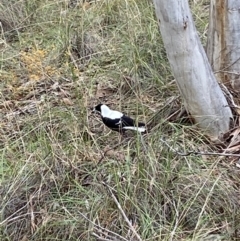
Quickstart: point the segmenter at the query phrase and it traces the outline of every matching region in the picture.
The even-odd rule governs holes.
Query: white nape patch
[[[141,132],[145,132],[146,130],[146,128],[144,127],[135,127],[125,126],[127,127],[122,127],[124,128],[122,129],[131,130],[137,131],[141,133]]]
[[[101,108],[101,113],[102,117],[104,117],[112,119],[119,119],[124,115],[121,112],[112,110],[107,106],[106,105],[102,105]]]

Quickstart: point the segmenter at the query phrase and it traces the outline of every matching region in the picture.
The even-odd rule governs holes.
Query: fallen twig
[[[105,228],[104,228],[90,220],[87,216],[80,212],[78,212],[82,217],[92,224],[93,224],[94,227],[96,231],[101,232],[99,233],[104,233],[106,236],[106,233],[109,233],[114,236],[118,238],[119,238],[124,241],[129,241],[120,235]],[[98,235],[97,234],[93,232],[92,235],[94,236]],[[102,237],[102,240],[109,240],[107,239],[103,239]],[[96,229],[97,228],[99,229]],[[98,236],[99,238],[99,235]]]
[[[160,138],[161,143],[162,142],[168,147],[175,153],[178,155],[182,156],[197,155],[208,155],[221,156],[225,156],[240,157],[240,154],[225,153],[213,152],[205,152],[193,151],[187,152],[183,153],[185,152],[180,152],[175,149],[168,144],[167,142]]]
[[[125,220],[131,230],[136,237],[139,241],[143,241],[142,240],[140,236],[135,229],[125,213],[121,206],[116,197],[112,191],[112,188],[104,182],[102,182],[103,185],[107,187],[114,201],[118,208]]]

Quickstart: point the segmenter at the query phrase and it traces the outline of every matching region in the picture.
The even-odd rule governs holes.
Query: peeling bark
[[[219,138],[223,132],[228,131],[230,122],[232,115],[231,111],[223,94],[215,78],[205,52],[200,42],[192,17],[187,0],[153,0],[159,24],[161,33],[171,67],[186,108],[195,120],[198,125],[210,135],[212,139]]]
[[[223,83],[229,87],[230,85],[235,91],[240,92],[240,0],[211,0],[210,9],[210,19],[208,36],[207,47],[207,54],[210,62],[214,70],[219,81]]]

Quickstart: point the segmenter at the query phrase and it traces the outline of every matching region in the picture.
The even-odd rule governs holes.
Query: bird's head
[[[101,114],[101,110],[102,112],[101,108],[103,105],[104,104],[99,104],[93,108],[92,111],[94,113],[96,113]]]
[[[105,117],[110,115],[110,114],[112,111],[109,107],[104,104],[99,104],[93,108],[93,112],[96,113],[100,114],[100,115]]]

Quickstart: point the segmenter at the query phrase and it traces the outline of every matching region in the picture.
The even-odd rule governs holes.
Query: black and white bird
[[[118,132],[123,133],[127,130],[133,130],[142,133],[146,132],[146,127],[144,123],[138,122],[118,111],[112,110],[107,106],[103,104],[98,104],[94,109],[93,107],[93,112],[96,112],[100,114],[103,122],[106,126],[113,130]]]

